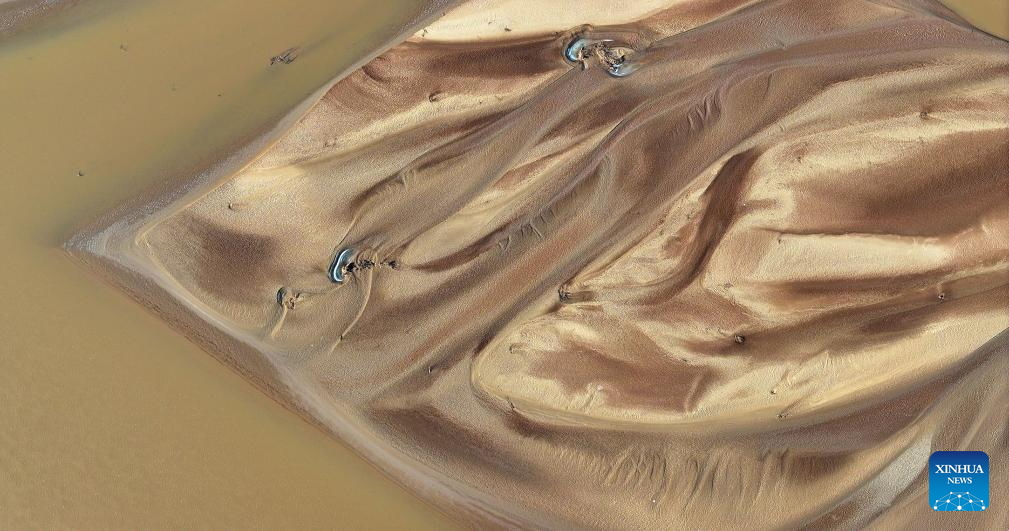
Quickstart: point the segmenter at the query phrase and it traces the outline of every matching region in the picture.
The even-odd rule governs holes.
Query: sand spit
[[[874,523],[913,528],[928,526],[926,458],[934,449],[981,449],[992,455],[992,478],[1005,476],[1007,394],[1009,262],[1009,44],[974,30],[936,2],[796,1],[667,3],[614,19],[557,28],[545,22],[505,31],[461,8],[337,82],[267,150],[252,149],[194,179],[187,190],[144,199],[109,216],[68,243],[69,250],[281,401],[345,441],[401,481],[461,518],[488,525],[620,528],[852,528]],[[970,527],[1005,522],[1009,511],[1003,503],[971,518]],[[537,19],[535,8],[500,18]],[[993,496],[1005,499],[1009,489],[993,479]]]

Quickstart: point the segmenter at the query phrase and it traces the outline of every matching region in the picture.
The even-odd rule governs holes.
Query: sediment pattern
[[[72,249],[294,409],[343,438],[399,479],[463,518],[496,525],[673,528],[912,526],[927,515],[927,458],[933,450],[972,449],[991,453],[993,497],[1009,496],[1004,482],[1009,398],[1006,388],[1009,268],[1009,48],[929,1],[679,2],[633,22],[512,36],[510,29],[438,42],[419,33],[341,80],[287,133],[246,167],[225,173],[198,193],[151,201],[74,240]],[[1006,522],[1007,504],[995,504],[969,524]]]

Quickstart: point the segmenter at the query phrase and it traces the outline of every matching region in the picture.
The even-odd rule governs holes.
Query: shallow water
[[[422,2],[307,1],[288,11],[269,1],[86,2],[0,40],[0,190],[5,202],[0,219],[0,288],[8,297],[0,316],[0,528],[59,527],[89,528],[236,527],[294,528],[349,527],[445,528],[446,519],[316,428],[284,409],[128,298],[72,262],[59,247],[78,226],[168,176],[184,174],[283,115],[413,16]],[[303,49],[294,63],[269,67],[270,58],[296,45]]]
[[[943,0],[944,3],[977,27],[989,33],[1005,39],[1009,38],[1009,4],[1004,0]]]

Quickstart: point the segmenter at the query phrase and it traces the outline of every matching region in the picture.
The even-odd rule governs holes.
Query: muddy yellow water
[[[1009,0],[944,0],[944,3],[953,9],[972,24],[989,33],[1005,39],[1009,38]]]
[[[157,183],[189,175],[265,129],[416,16],[422,1],[320,0],[282,3],[265,0],[90,1],[34,21],[31,26],[0,38],[0,301],[0,528],[52,527],[105,528],[175,527],[350,528],[445,528],[446,520],[329,437],[278,405],[127,298],[72,263],[58,246],[82,224]],[[1004,36],[1009,32],[1009,12],[1005,0],[949,1],[950,5],[984,30]],[[302,49],[294,64],[269,66],[269,59],[294,46]]]
[[[276,120],[415,16],[421,3],[410,1],[321,0],[282,4],[268,0],[201,1],[175,0],[168,2],[90,1],[70,8],[0,40],[0,292],[5,295],[0,307],[0,528],[252,528],[445,528],[445,518],[330,438],[278,405],[143,309],[69,260],[59,246],[79,225],[159,181],[183,175]],[[297,45],[303,51],[293,64],[269,67],[269,58]]]

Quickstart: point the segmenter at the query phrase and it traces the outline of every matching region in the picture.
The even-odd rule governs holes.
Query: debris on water
[[[637,69],[637,65],[629,62],[628,57],[634,52],[630,48],[618,46],[600,46],[596,52],[602,62],[607,66],[607,70],[610,75],[614,77],[624,77],[631,74]]]
[[[302,292],[294,293],[286,287],[281,287],[277,293],[277,303],[283,306],[290,310],[294,310],[298,302],[302,301]]]
[[[625,77],[637,70],[638,66],[637,64],[625,62],[622,61],[618,64],[609,65],[611,66],[606,71],[613,77]]]
[[[293,47],[284,51],[280,54],[272,57],[270,60],[270,66],[274,65],[278,63],[289,64],[293,63],[297,58],[300,51],[300,47]]]
[[[335,282],[343,282],[342,272],[353,273],[358,270],[365,271],[375,267],[375,261],[367,258],[363,258],[356,261],[349,261],[350,254],[353,250],[348,247],[340,251],[330,268],[330,278]],[[337,270],[342,270],[339,281],[336,276],[336,274]]]
[[[637,65],[627,60],[633,52],[633,48],[617,45],[611,39],[591,40],[584,37],[577,37],[565,48],[564,55],[569,62],[581,64],[583,69],[587,68],[589,58],[595,56],[605,67],[608,73],[614,77],[624,77],[631,74],[637,69]]]
[[[564,55],[567,60],[573,63],[579,63],[583,62],[585,57],[584,52],[585,47],[592,42],[582,37],[578,37],[571,42],[565,49]]]
[[[345,280],[344,271],[351,272],[353,263],[350,263],[350,258],[353,253],[353,249],[348,247],[339,251],[331,264],[328,273],[331,281],[335,283],[341,283]]]

